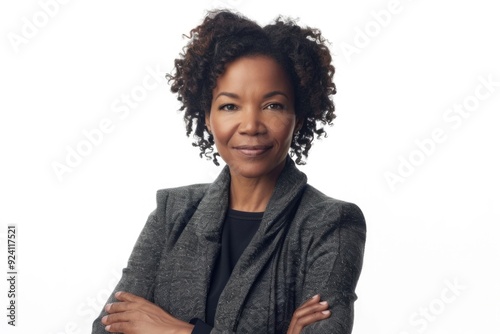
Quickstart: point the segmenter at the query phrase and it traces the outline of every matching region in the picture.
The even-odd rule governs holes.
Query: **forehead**
[[[257,56],[245,56],[237,59],[227,65],[224,73],[218,77],[216,86],[214,91],[230,89],[247,89],[251,86],[260,88],[265,90],[270,88],[275,89],[291,90],[291,83],[288,75],[280,64],[274,59],[268,56],[255,55]]]

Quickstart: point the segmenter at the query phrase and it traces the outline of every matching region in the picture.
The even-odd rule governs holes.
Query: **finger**
[[[324,311],[313,312],[315,313],[308,314],[299,318],[296,323],[295,327],[301,328],[299,329],[301,330],[308,325],[312,324],[313,323],[327,318],[331,316],[331,311],[329,310],[322,310]]]
[[[289,328],[293,330],[290,332],[294,332],[293,329],[298,319],[297,311],[298,313],[298,311],[309,307],[318,303],[319,303],[320,299],[320,295],[318,294],[317,294],[307,300],[300,306],[295,311],[292,317],[289,327]]]
[[[294,313],[293,317],[300,318],[312,313],[327,310],[329,306],[327,301],[323,301],[322,302],[311,304],[313,305],[306,305],[303,307],[297,309]]]
[[[324,319],[330,316],[331,313],[328,309],[328,303],[325,301],[309,305],[304,304],[304,307],[297,309],[294,313],[289,326],[288,334],[299,334],[304,327],[316,321]]]
[[[134,327],[133,323],[127,322],[120,322],[118,323],[114,323],[105,327],[105,330],[112,333],[122,333],[124,334],[131,333],[131,328],[135,328]]]
[[[123,291],[119,291],[115,293],[115,298],[120,301],[129,302],[142,302],[147,300],[143,298],[131,293]]]
[[[116,293],[115,295],[117,299],[121,300],[121,302],[113,303],[105,307],[113,313],[133,310],[139,311],[152,314],[161,313],[166,313],[163,309],[146,299],[131,293],[121,291]]]
[[[320,300],[320,296],[321,295],[317,294],[315,295],[304,302],[298,309],[300,309],[314,304],[319,302]]]
[[[105,307],[105,311],[108,313],[114,313],[127,311],[133,309],[133,307],[131,303],[129,302],[114,302],[116,303],[111,303],[106,305]]]
[[[127,312],[123,312],[111,314],[109,314],[103,317],[101,321],[104,325],[110,325],[116,323],[125,322],[129,322],[133,320],[135,320],[136,316],[134,312],[128,311]]]

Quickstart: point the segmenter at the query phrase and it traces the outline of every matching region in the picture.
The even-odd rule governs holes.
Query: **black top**
[[[215,264],[207,298],[206,307],[206,323],[198,319],[194,319],[190,322],[195,324],[192,334],[209,334],[212,328],[219,298],[239,258],[255,234],[259,226],[263,216],[264,212],[246,212],[228,209],[222,231],[221,244],[220,252]]]

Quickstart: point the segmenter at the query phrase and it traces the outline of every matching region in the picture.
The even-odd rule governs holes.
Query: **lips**
[[[240,145],[233,148],[235,149],[242,154],[246,156],[252,157],[256,157],[263,154],[273,147],[270,145]]]

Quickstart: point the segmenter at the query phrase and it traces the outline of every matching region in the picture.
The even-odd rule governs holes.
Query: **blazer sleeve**
[[[300,305],[308,298],[319,293],[322,300],[328,301],[331,313],[329,318],[316,322],[304,328],[302,333],[348,334],[352,332],[354,313],[354,302],[357,298],[355,291],[356,285],[359,278],[362,266],[366,236],[366,228],[364,216],[359,207],[351,203],[342,202],[340,210],[329,211],[323,218],[328,221],[328,227],[314,239],[307,256],[307,268],[302,289]]]
[[[106,304],[118,301],[113,295],[118,291],[126,291],[152,301],[153,287],[155,280],[157,268],[165,241],[165,227],[159,220],[157,216],[157,210],[154,210],[149,216],[145,225],[136,242],[128,261],[127,267],[123,269],[122,276]],[[93,321],[92,334],[108,334],[101,322],[102,317],[106,314],[103,304],[103,308],[97,319]]]

